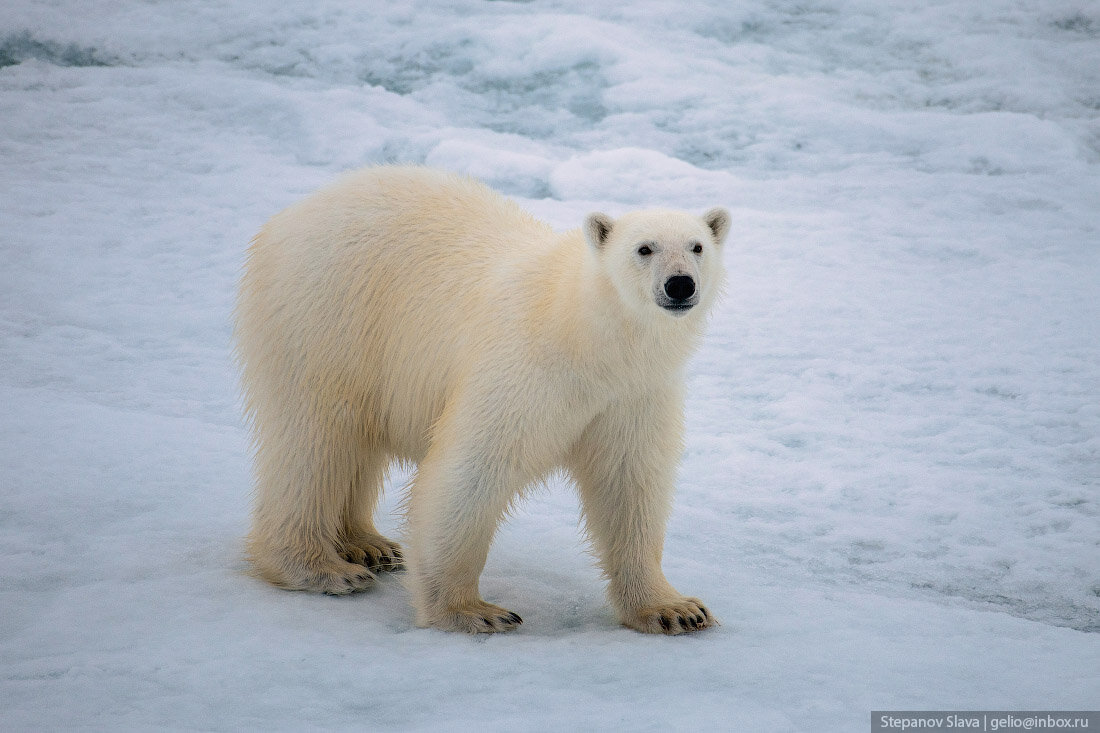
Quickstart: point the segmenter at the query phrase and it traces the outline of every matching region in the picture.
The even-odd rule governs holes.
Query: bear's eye
[[[696,254],[701,254],[703,250],[703,248],[701,244],[697,243],[692,247],[692,252]]]
[[[650,247],[646,245],[642,245],[637,250],[638,254],[644,257],[651,255],[653,251]]]

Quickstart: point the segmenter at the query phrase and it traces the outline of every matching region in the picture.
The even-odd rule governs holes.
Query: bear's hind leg
[[[345,406],[328,414],[318,414],[314,406],[304,406],[294,411],[291,401],[283,400],[265,416],[257,412],[256,459],[257,493],[252,526],[247,542],[248,555],[258,575],[279,587],[341,595],[366,589],[377,579],[366,567],[342,557],[346,508],[358,458],[360,432]]]
[[[362,447],[358,467],[352,479],[344,521],[341,556],[351,562],[365,566],[374,572],[396,571],[404,568],[402,549],[398,543],[380,534],[375,527],[373,519],[384,481],[387,458],[383,452],[368,444]]]

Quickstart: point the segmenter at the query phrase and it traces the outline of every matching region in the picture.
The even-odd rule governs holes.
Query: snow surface
[[[0,730],[592,729],[866,730],[871,709],[1097,708],[1100,691],[1100,6],[1086,0],[799,0],[587,2],[149,3],[8,0],[0,10]],[[589,210],[728,205],[736,220],[726,252],[731,284],[689,373],[688,440],[664,561],[673,584],[706,600],[724,625],[688,638],[649,638],[616,626],[578,528],[578,505],[568,484],[555,481],[501,529],[482,582],[483,595],[525,617],[517,633],[475,638],[416,629],[399,581],[344,600],[278,591],[247,576],[239,551],[248,520],[249,462],[230,355],[233,294],[245,244],[268,216],[350,167],[383,161],[421,162],[479,175],[561,229],[577,226]],[[399,472],[384,502],[383,528],[399,533]]]

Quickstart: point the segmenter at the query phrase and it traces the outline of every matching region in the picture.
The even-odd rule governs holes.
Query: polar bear
[[[677,593],[661,571],[663,542],[683,436],[683,370],[723,281],[721,248],[731,222],[727,210],[715,207],[701,217],[666,210],[629,213],[617,219],[593,212],[579,229],[560,234],[477,181],[421,167],[378,166],[354,172],[270,219],[251,243],[240,287],[235,331],[247,414],[254,437],[256,495],[247,551],[258,575],[281,587],[341,594],[366,589],[379,572],[405,566],[418,626],[473,632],[507,631],[522,623],[518,615],[481,599],[478,582],[497,524],[522,491],[557,469],[570,473],[580,492],[585,526],[606,577],[610,600],[622,624],[643,632],[676,634],[710,627],[716,620],[700,601]],[[407,497],[407,551],[377,532],[372,519],[385,472],[393,460],[418,466]]]

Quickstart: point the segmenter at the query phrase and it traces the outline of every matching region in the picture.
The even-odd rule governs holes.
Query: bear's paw
[[[404,569],[402,549],[399,544],[379,534],[360,534],[345,543],[340,554],[343,558],[349,562],[364,566],[373,572],[392,572]]]
[[[697,598],[683,597],[674,601],[643,608],[623,619],[624,625],[644,633],[675,635],[697,631],[717,625],[717,620]]]
[[[365,590],[371,587],[377,580],[376,576],[364,566],[354,563],[342,562],[338,564],[333,563],[322,568],[314,570],[298,582],[287,586],[293,589],[297,589],[320,592],[326,595],[340,596]]]
[[[522,623],[522,617],[503,608],[483,601],[477,601],[446,609],[437,615],[430,621],[430,626],[444,630],[472,633],[495,633],[513,630]]]

